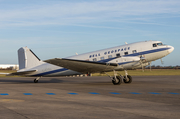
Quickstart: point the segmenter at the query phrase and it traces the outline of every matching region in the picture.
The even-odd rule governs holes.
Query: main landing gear
[[[113,77],[112,83],[115,85],[120,85],[122,82],[122,78],[120,76],[117,76]]]
[[[112,83],[115,85],[120,85],[122,82],[123,79],[124,83],[131,83],[132,81],[132,77],[129,75],[128,74],[126,70],[125,71],[125,76],[122,76],[122,75],[118,73],[118,76],[117,73],[114,69],[114,77],[109,76],[106,72],[106,74],[112,79]]]
[[[41,78],[39,77],[38,77],[34,79],[34,83],[38,83],[38,80]]]
[[[124,83],[131,83],[132,81],[132,77],[129,75],[128,74],[126,70],[125,71],[125,75],[123,79]]]

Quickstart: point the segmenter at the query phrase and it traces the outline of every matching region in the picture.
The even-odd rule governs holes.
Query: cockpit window
[[[157,47],[157,44],[153,44],[153,47]]]
[[[162,46],[164,44],[162,43],[157,43],[158,46]]]
[[[154,42],[153,47],[162,46],[165,44],[161,43],[155,43]]]

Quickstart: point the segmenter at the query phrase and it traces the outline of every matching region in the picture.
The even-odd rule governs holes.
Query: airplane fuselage
[[[145,42],[140,42],[128,44],[124,45],[96,51],[74,56],[68,57],[66,58],[68,59],[72,59],[88,61],[100,62],[109,63],[115,63],[119,65],[113,70],[123,70],[134,69],[138,68],[142,66],[148,66],[150,61],[151,62],[160,59],[166,56],[171,53],[174,49],[172,46],[167,45],[163,45],[162,42],[158,41],[143,41]],[[54,65],[41,61],[40,61],[39,65],[34,67],[30,67],[19,70],[19,71],[32,70],[37,70],[37,71],[30,74],[26,74],[29,76],[58,76],[77,75],[82,74],[82,73],[74,71],[61,67]]]

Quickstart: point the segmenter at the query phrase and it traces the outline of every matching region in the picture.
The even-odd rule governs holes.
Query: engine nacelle
[[[150,65],[150,63],[148,62],[144,63],[141,64],[141,62],[139,65],[135,65],[133,68],[133,69],[142,68],[142,65],[144,67]]]
[[[113,61],[110,62],[118,62],[118,67],[114,69],[117,70],[132,69],[133,66],[138,66],[140,61],[140,58],[138,57],[120,57],[118,58]]]

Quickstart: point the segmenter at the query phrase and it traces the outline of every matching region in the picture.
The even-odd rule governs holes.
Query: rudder
[[[30,68],[40,65],[41,62],[39,61],[41,61],[30,49],[26,47],[23,47],[18,50],[18,55],[19,67],[20,71],[22,69]]]

